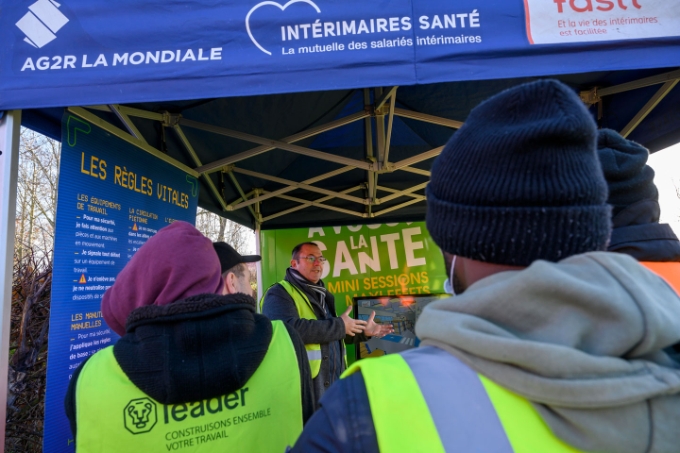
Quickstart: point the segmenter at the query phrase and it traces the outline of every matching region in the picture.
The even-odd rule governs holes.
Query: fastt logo
[[[69,20],[58,8],[62,5],[52,0],[39,0],[28,7],[29,11],[15,24],[25,35],[24,41],[36,48],[41,48],[55,39],[56,39],[56,34]]]
[[[610,11],[616,8],[623,10],[627,10],[626,1],[629,1],[637,10],[642,8],[638,1],[639,0],[552,0],[556,5],[557,3],[558,13],[564,13],[564,4],[568,4],[572,11],[579,13],[584,12],[591,12],[595,10],[602,11]]]
[[[124,424],[126,429],[133,434],[147,433],[157,424],[157,408],[155,402],[148,398],[138,398],[130,401],[124,409]]]

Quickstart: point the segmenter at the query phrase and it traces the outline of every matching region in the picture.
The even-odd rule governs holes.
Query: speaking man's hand
[[[363,332],[366,326],[367,322],[360,320],[356,320],[350,317],[349,318],[349,313],[353,310],[351,305],[340,317],[343,321],[345,325],[346,335],[354,336],[358,333]]]
[[[379,324],[374,322],[375,314],[377,314],[373,310],[367,322],[364,332],[366,336],[381,338],[393,332],[394,330],[392,324]]]

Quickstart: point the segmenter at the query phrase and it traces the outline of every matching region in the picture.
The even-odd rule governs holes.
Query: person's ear
[[[237,292],[235,282],[236,284],[236,276],[233,272],[229,272],[225,275],[224,280],[224,286],[225,294],[234,294]]]
[[[297,264],[298,264],[296,260],[295,259],[291,259],[291,263],[290,261],[291,266],[293,269],[297,269]]]

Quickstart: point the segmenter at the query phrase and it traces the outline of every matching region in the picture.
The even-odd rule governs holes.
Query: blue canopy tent
[[[229,2],[199,1],[171,4],[157,1],[77,4],[50,0],[26,1],[2,5],[0,110],[22,109],[22,124],[59,139],[64,108],[203,178],[199,205],[253,228],[279,228],[323,223],[334,224],[423,219],[425,211],[423,193],[432,159],[475,104],[503,89],[534,77],[556,76],[580,91],[603,127],[615,128],[654,151],[680,141],[680,91],[673,90],[680,73],[672,70],[680,65],[680,7],[634,0],[567,2],[523,1],[480,3],[403,0],[375,2],[312,0]]]
[[[216,1],[169,2],[156,0],[115,2],[52,0],[0,1],[0,111],[5,111],[0,128],[2,159],[2,268],[4,301],[0,350],[0,376],[6,376],[18,135],[19,123],[59,139],[63,112],[80,117],[201,179],[200,205],[237,222],[261,229],[315,225],[372,223],[424,219],[424,190],[434,156],[477,103],[505,88],[538,77],[557,77],[579,92],[602,127],[613,128],[655,151],[680,141],[680,69],[680,5],[654,0],[509,0],[484,1],[400,0],[367,2],[354,0]]]

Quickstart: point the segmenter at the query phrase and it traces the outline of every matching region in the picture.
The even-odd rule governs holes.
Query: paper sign
[[[647,0],[524,0],[528,41],[532,44],[551,44],[639,39],[680,36],[680,2],[675,1]]]

